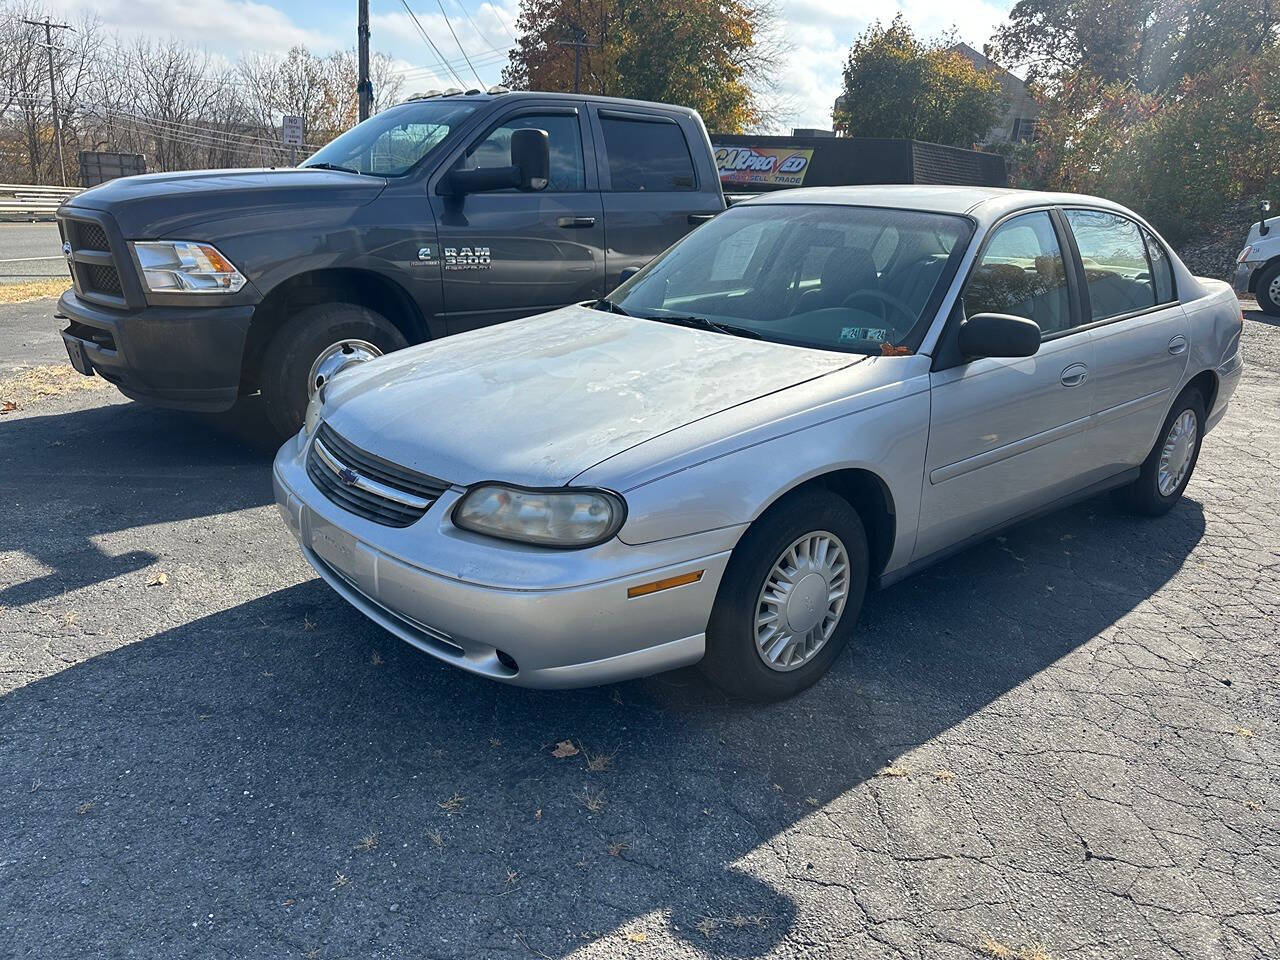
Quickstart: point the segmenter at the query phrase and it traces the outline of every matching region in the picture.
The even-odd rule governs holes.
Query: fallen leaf
[[[642,931],[628,931],[624,933],[624,937],[628,942],[635,943],[647,943],[647,934]]]
[[[565,740],[557,743],[556,747],[552,751],[552,756],[558,758],[564,758],[577,755],[580,751],[571,740]]]
[[[909,775],[909,769],[904,766],[894,765],[890,765],[883,768],[877,772],[877,776],[886,777],[905,777]]]
[[[147,586],[152,587],[165,585],[168,580],[168,575],[164,572],[159,572],[148,582]]]
[[[911,355],[912,351],[909,347],[890,344],[882,342],[881,347],[882,356],[906,356]]]
[[[12,412],[18,409],[18,405],[16,402],[9,400],[5,400],[0,406],[0,413],[7,413]]]

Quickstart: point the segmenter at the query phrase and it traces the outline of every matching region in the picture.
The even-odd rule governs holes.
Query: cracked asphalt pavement
[[[1224,423],[1209,437],[1183,503],[1160,520],[1131,519],[1100,498],[1016,529],[869,599],[855,642],[824,681],[797,699],[765,707],[726,701],[691,670],[583,692],[527,692],[474,678],[410,649],[361,617],[311,574],[271,506],[270,447],[255,431],[257,413],[209,419],[145,408],[108,391],[76,391],[23,406],[0,421],[0,957],[466,958],[775,957],[1273,958],[1280,949],[1280,712],[1277,608],[1280,597],[1280,325],[1251,311],[1245,327],[1246,377]],[[61,348],[48,310],[0,312],[1,342],[50,363]]]

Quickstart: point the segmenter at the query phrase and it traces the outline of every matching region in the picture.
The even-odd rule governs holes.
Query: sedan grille
[[[361,517],[387,526],[405,527],[419,519],[450,485],[440,480],[407,470],[360,449],[342,438],[325,424],[321,424],[308,452],[307,471],[311,480],[332,502]]]

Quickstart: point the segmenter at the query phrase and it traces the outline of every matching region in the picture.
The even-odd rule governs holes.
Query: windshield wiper
[[[599,298],[592,305],[594,309],[605,311],[628,317],[634,316],[617,303],[607,298]]]
[[[752,339],[761,340],[765,338],[757,331],[744,327],[721,323],[702,316],[694,315],[664,314],[662,315],[645,315],[645,319],[675,324],[692,328]]]
[[[354,174],[363,175],[362,172],[354,168],[334,164],[326,162],[316,162],[318,163],[306,164],[301,169],[318,169],[329,170],[352,173]]]

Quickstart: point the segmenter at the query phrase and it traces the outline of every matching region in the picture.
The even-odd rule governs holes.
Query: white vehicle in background
[[[1271,209],[1269,201],[1262,201],[1260,221],[1251,226],[1245,246],[1239,254],[1233,284],[1236,294],[1254,295],[1263,312],[1280,317],[1280,217],[1266,218]]]

